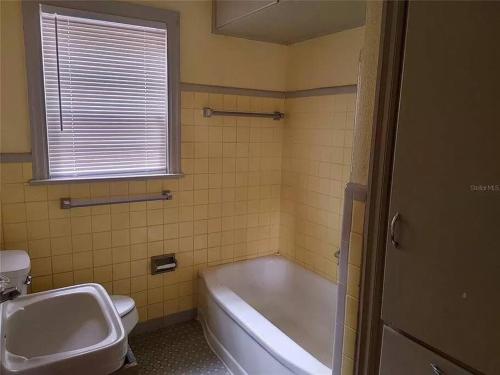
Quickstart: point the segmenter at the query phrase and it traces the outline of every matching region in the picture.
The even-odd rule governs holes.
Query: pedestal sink
[[[17,299],[0,304],[0,332],[1,343],[0,348],[1,364],[0,373],[7,375],[14,374],[38,375],[53,374],[109,374],[119,369],[123,364],[127,349],[127,338],[120,318],[113,304],[104,288],[97,284],[83,284],[19,297]]]

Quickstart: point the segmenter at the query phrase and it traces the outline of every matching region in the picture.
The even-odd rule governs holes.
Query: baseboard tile
[[[139,322],[129,335],[134,336],[140,334],[155,331],[162,328],[175,324],[192,320],[196,319],[197,313],[197,309],[192,309],[172,314],[167,316],[149,320],[143,322]]]

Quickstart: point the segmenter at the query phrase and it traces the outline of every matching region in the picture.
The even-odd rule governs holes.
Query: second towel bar
[[[203,107],[203,113],[204,117],[221,116],[229,116],[248,117],[252,117],[271,118],[274,120],[279,120],[284,119],[285,116],[284,113],[276,111],[271,113],[263,113],[247,112],[225,111],[218,111],[208,107]]]

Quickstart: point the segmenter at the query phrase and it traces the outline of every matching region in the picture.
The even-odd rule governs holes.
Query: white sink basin
[[[0,304],[1,362],[0,374],[35,374],[39,375],[52,374],[109,374],[122,366],[127,349],[127,338],[119,316],[104,288],[97,284],[84,284],[18,297],[17,299]]]

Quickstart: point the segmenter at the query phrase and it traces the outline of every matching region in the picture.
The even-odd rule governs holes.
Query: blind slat
[[[166,29],[69,16],[42,11],[41,24],[48,147],[49,171],[51,177],[103,176],[117,174],[155,174],[167,172],[167,127],[168,111]]]

